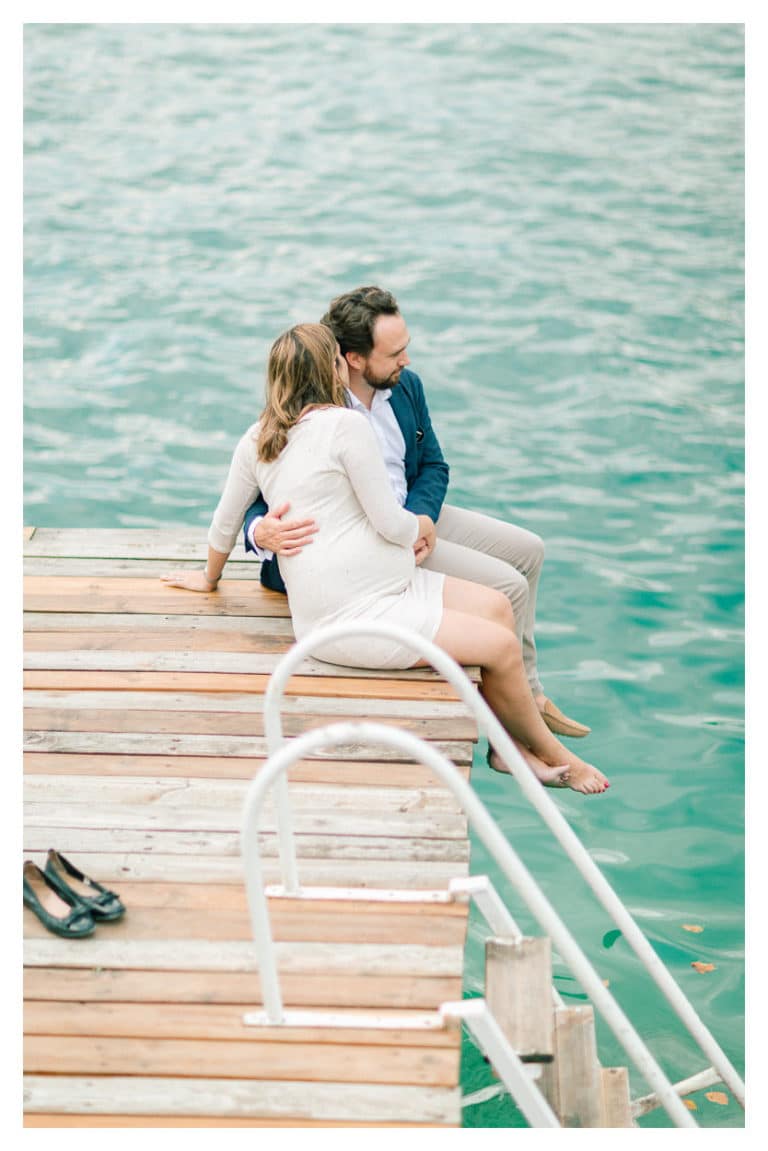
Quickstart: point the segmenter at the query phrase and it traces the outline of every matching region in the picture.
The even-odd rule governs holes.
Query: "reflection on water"
[[[267,347],[288,323],[318,318],[332,295],[361,283],[381,282],[397,294],[412,333],[412,363],[425,382],[436,428],[451,465],[451,500],[524,524],[546,539],[547,558],[540,590],[539,661],[546,689],[570,712],[593,726],[587,753],[614,782],[609,795],[591,800],[560,793],[556,799],[738,1066],[742,1061],[743,757],[743,259],[742,38],[738,25],[105,25],[25,26],[25,523],[65,526],[208,524],[236,439],[259,411]],[[570,912],[580,940],[670,1072],[681,1077],[703,1065],[620,940],[608,951],[600,945],[610,926],[507,778],[488,774],[479,750],[474,775],[479,791],[559,908]],[[489,1126],[522,1122],[505,1096],[492,1096],[466,1109],[467,1124]],[[462,1067],[465,1092],[483,1091],[493,1079],[469,1042]],[[740,1126],[741,1111],[698,1097],[702,1125]],[[473,928],[468,951],[469,992],[482,985],[482,945]],[[689,964],[705,958],[716,970],[701,976]],[[665,1124],[657,1111],[643,1125]]]

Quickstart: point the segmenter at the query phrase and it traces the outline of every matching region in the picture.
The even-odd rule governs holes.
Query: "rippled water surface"
[[[267,346],[288,323],[319,318],[331,296],[364,282],[394,290],[410,328],[412,364],[425,382],[435,425],[452,468],[449,500],[522,523],[545,537],[548,552],[539,597],[539,661],[545,686],[564,708],[593,725],[587,753],[614,782],[605,798],[558,795],[558,803],[739,1069],[743,1068],[743,44],[737,25],[27,25],[25,40],[25,523],[47,526],[208,525],[236,439],[260,411]],[[473,776],[478,790],[667,1069],[680,1079],[708,1062],[666,1012],[638,963],[509,780],[487,772],[479,749]],[[515,1106],[497,1094],[464,1110],[467,1126],[521,1125]],[[467,1041],[461,1078],[468,1096],[493,1085],[492,1072]],[[742,1112],[694,1095],[702,1126],[740,1126]],[[482,987],[482,948],[474,926],[468,948],[468,994]],[[576,1004],[581,993],[556,957],[557,987]],[[627,1062],[608,1036],[604,1064]],[[475,844],[476,867],[495,870]],[[707,975],[690,967],[696,960],[715,964]],[[641,1125],[667,1125],[663,1111]],[[515,903],[521,926],[535,927]]]

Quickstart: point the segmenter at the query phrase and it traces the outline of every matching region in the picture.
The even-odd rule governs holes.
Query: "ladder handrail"
[[[599,975],[471,786],[439,751],[412,734],[380,724],[365,722],[340,722],[307,732],[286,744],[271,756],[249,785],[243,812],[241,836],[246,886],[267,1018],[272,1024],[279,1024],[284,1016],[262,874],[257,821],[269,787],[298,759],[315,751],[350,743],[385,744],[428,766],[453,793],[484,846],[552,941],[646,1081],[651,1085],[676,1127],[698,1127],[696,1122],[625,1013],[602,982]]]
[[[458,663],[441,648],[412,631],[389,624],[363,623],[344,623],[320,628],[306,636],[284,654],[272,674],[265,694],[264,715],[268,754],[278,751],[283,741],[280,707],[288,680],[302,660],[323,643],[350,636],[395,638],[426,660],[450,682],[474,716],[482,733],[510,767],[518,767],[513,773],[524,795],[535,808],[622,934],[687,1030],[743,1108],[745,1104],[745,1085],[737,1071],[652,947],[648,940],[554,802],[526,764],[509,735]],[[278,821],[283,881],[287,891],[298,891],[298,883],[286,778],[282,775],[277,796]]]

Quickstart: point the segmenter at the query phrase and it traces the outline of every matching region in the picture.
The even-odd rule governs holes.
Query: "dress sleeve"
[[[257,452],[254,437],[258,431],[258,426],[254,425],[245,433],[236,446],[225,485],[208,532],[208,544],[217,551],[228,554],[232,551],[243,524],[245,513],[260,493],[256,474]]]
[[[355,493],[365,513],[375,530],[387,540],[405,547],[413,546],[418,536],[418,517],[400,506],[394,494],[386,469],[378,440],[366,417],[362,413],[346,410],[340,420],[335,443],[339,461],[349,478]]]

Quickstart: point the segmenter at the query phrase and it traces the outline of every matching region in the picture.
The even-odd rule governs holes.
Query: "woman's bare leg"
[[[502,594],[475,584],[446,577],[444,588],[444,613],[433,641],[461,664],[479,664],[481,668],[481,694],[509,733],[549,767],[568,765],[567,786],[584,793],[598,793],[610,786],[605,776],[565,747],[553,734],[544,722],[532,695],[523,664],[520,645],[514,632],[514,623],[508,601]]]

